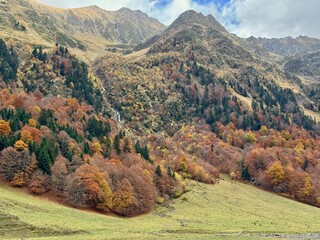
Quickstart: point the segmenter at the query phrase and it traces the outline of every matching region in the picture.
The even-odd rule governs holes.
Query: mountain
[[[114,92],[107,97],[109,102],[118,110],[132,129],[155,132],[162,130],[166,131],[174,125],[189,121],[194,118],[199,117],[211,124],[220,121],[225,125],[231,122],[238,128],[258,130],[263,125],[274,127],[288,124],[291,120],[310,129],[309,123],[314,124],[303,112],[302,103],[319,106],[317,102],[296,92],[303,93],[303,88],[298,84],[300,80],[281,69],[278,65],[267,60],[242,46],[242,40],[229,33],[211,16],[205,16],[194,11],[187,11],[179,16],[162,34],[158,35],[139,47],[147,47],[138,58],[127,56],[126,61],[120,57],[116,58],[106,57],[94,64],[95,71],[107,89]],[[238,121],[230,119],[230,115],[234,110],[229,108],[228,101],[238,102],[239,106],[236,115],[242,119]],[[131,104],[130,99],[137,99],[148,102],[141,107]],[[252,108],[268,116],[260,120],[251,112]],[[287,109],[287,105],[295,105],[295,113],[298,118],[292,118],[292,113]],[[279,108],[283,118],[279,122],[275,113]],[[136,116],[138,121],[133,121]],[[251,122],[249,127],[247,121]]]
[[[1,36],[6,41],[0,41],[0,177],[14,186],[23,187],[36,194],[42,194],[52,199],[76,206],[126,216],[133,216],[151,211],[155,206],[179,197],[189,189],[190,179],[209,184],[216,183],[220,173],[228,174],[235,180],[246,181],[270,191],[316,206],[320,206],[319,156],[320,134],[320,98],[317,82],[307,81],[293,70],[284,67],[285,61],[295,57],[282,55],[282,50],[275,53],[260,44],[259,40],[251,38],[255,45],[230,33],[211,16],[205,16],[194,11],[188,11],[180,15],[167,29],[141,12],[124,9],[114,12],[109,12],[94,6],[78,9],[57,9],[32,1],[1,1]],[[315,49],[318,41],[305,38],[305,49]],[[284,53],[296,43],[284,44],[281,40]],[[256,44],[261,48],[260,52],[255,49]]]
[[[34,0],[15,0],[11,1],[3,1],[0,8],[1,14],[1,25],[2,37],[16,39],[33,44],[50,46],[57,42],[70,48],[78,49],[77,53],[86,52],[83,56],[87,56],[87,58],[94,59],[95,55],[100,55],[105,52],[100,49],[106,49],[108,45],[120,44],[133,45],[144,41],[154,35],[163,31],[165,26],[155,19],[149,17],[140,11],[133,11],[129,9],[123,8],[117,11],[107,11],[96,6],[92,6],[75,9],[60,9],[41,4]]]
[[[284,61],[285,62],[284,67],[285,70],[292,73],[303,76],[310,77],[311,77],[318,81],[320,80],[320,51],[309,53],[294,55],[296,56],[286,58]]]
[[[148,54],[153,54],[161,52],[167,52],[176,51],[183,52],[192,50],[193,54],[197,54],[200,62],[204,64],[208,63],[213,64],[221,68],[225,65],[233,65],[237,67],[238,58],[247,60],[250,64],[255,61],[254,56],[248,51],[241,47],[240,43],[236,41],[234,36],[226,31],[227,30],[210,15],[205,16],[192,10],[182,14],[160,35],[148,40],[145,44],[138,46],[138,50],[144,47],[150,47]]]
[[[289,37],[277,39],[258,38],[250,37],[244,40],[244,44],[249,48],[260,54],[265,55],[269,53],[274,54],[281,56],[290,56],[301,53],[315,52],[320,50],[320,39],[310,38],[306,36],[300,36],[296,38]]]
[[[228,32],[210,16],[188,11],[179,16],[163,33],[153,37],[137,47],[138,52],[124,56],[106,56],[93,64],[94,71],[109,94],[105,98],[121,114],[123,123],[135,134],[143,136],[148,134],[150,146],[158,155],[170,159],[178,159],[174,153],[183,155],[187,162],[186,174],[192,171],[191,162],[204,162],[239,179],[249,181],[266,189],[286,195],[310,204],[317,205],[317,199],[320,193],[316,183],[307,190],[308,196],[294,191],[294,186],[304,192],[305,185],[299,183],[311,184],[307,178],[319,179],[314,172],[317,167],[308,160],[304,161],[304,154],[311,153],[313,159],[318,154],[314,151],[301,138],[317,141],[315,136],[319,135],[319,94],[315,91],[310,91],[310,85],[305,83],[297,74],[285,71],[281,65],[268,56],[259,53],[253,48],[244,44],[244,40]],[[282,44],[283,52],[290,52],[293,44]],[[304,52],[307,48],[313,49],[306,38]],[[276,54],[265,48],[262,48],[267,55]],[[275,180],[277,173],[281,175],[280,179]],[[297,129],[301,130],[302,135],[298,136]],[[280,60],[284,57],[277,52]],[[309,40],[316,45],[317,40]]]
[[[212,28],[220,32],[224,32],[227,33],[227,30],[211,15],[205,16],[201,13],[197,13],[197,12],[193,10],[190,10],[183,13],[170,25],[166,31],[166,32],[170,32],[172,30],[185,27],[187,25],[197,25],[204,26],[210,28]]]

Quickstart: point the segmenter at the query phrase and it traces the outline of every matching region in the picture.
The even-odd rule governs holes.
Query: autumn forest
[[[117,46],[91,61],[84,56],[96,53],[91,45],[80,45],[63,33],[47,44],[35,44],[6,36],[0,41],[0,178],[2,183],[25,190],[31,194],[45,197],[68,206],[124,216],[135,216],[150,212],[158,205],[165,204],[172,199],[181,198],[190,190],[193,181],[209,184],[218,184],[220,178],[228,174],[233,180],[244,182],[273,193],[320,208],[320,127],[318,123],[320,104],[318,90],[319,84],[305,84],[299,76],[272,63],[269,56],[259,55],[253,44],[230,34],[212,18],[190,11],[181,16],[160,34],[134,45]],[[28,31],[28,26],[14,31]],[[54,31],[54,25],[47,29]]]

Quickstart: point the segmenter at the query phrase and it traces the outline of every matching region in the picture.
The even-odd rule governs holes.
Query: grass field
[[[287,239],[316,239],[319,235],[307,235],[307,233],[320,232],[320,209],[292,201],[263,191],[250,186],[228,180],[221,180],[219,184],[212,186],[194,183],[192,190],[180,198],[173,201],[167,206],[158,207],[153,213],[134,218],[121,218],[106,216],[65,207],[51,202],[30,196],[5,186],[0,186],[0,239],[47,239],[51,240],[76,239],[100,240],[105,239],[274,239],[278,238]]]

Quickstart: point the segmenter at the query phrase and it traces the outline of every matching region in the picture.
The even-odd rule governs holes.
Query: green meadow
[[[248,239],[273,239],[280,238],[284,239],[310,237],[307,239],[316,239],[314,235],[308,234],[320,232],[320,209],[284,198],[258,189],[252,186],[226,179],[214,185],[206,185],[193,182],[190,191],[178,199],[173,200],[164,206],[158,206],[152,213],[134,218],[122,218],[69,208],[47,200],[31,196],[6,186],[0,186],[0,239],[40,239],[53,240],[76,239],[98,240],[109,239]]]

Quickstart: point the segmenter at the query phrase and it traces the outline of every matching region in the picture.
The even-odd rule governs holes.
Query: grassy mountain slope
[[[52,46],[55,42],[72,48],[77,49],[77,54],[81,54],[88,59],[93,59],[97,56],[103,55],[104,51],[109,44],[136,44],[144,41],[154,35],[159,33],[164,29],[164,25],[157,20],[149,17],[140,11],[134,11],[124,8],[114,12],[104,10],[95,6],[91,6],[77,9],[60,9],[41,4],[34,0],[15,0],[11,1],[2,1],[0,9],[1,14],[0,21],[1,38],[11,38],[34,45]]]
[[[289,72],[308,77],[310,77],[318,81],[320,80],[320,68],[319,70],[320,64],[320,53],[319,51],[317,52],[296,55],[292,57],[288,58],[284,60],[285,64],[284,65],[284,69]]]
[[[290,238],[291,234],[318,232],[320,225],[319,216],[320,210],[316,208],[279,197],[247,185],[226,179],[213,186],[195,183],[195,187],[182,198],[172,201],[169,205],[157,208],[153,213],[135,218],[127,219],[103,216],[98,214],[71,209],[46,200],[32,197],[25,194],[4,186],[0,187],[1,198],[0,203],[0,219],[8,219],[0,224],[0,237],[6,239],[32,237],[36,239],[152,239],[193,239],[197,238],[206,239],[265,239],[275,239],[272,234],[277,232],[280,236]],[[308,235],[301,235],[312,239],[316,239]],[[20,231],[11,231],[17,227]]]

